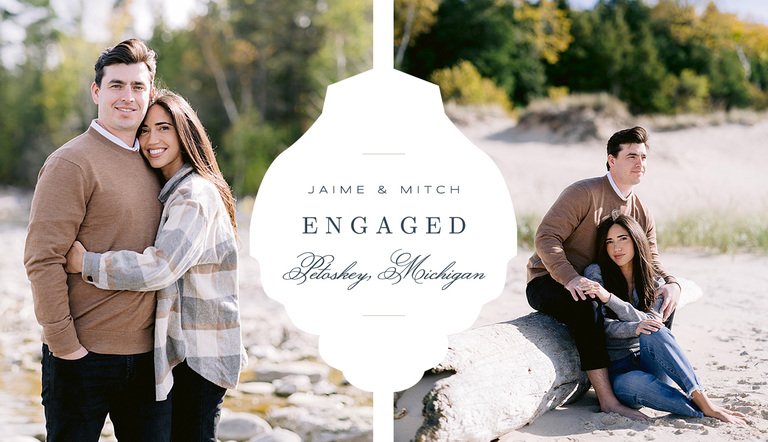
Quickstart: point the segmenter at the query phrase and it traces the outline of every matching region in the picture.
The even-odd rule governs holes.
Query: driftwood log
[[[572,338],[566,327],[549,316],[538,313],[533,313],[513,321],[495,324],[449,336],[449,348],[446,358],[433,372],[448,372],[453,374],[437,380],[433,388],[424,398],[424,423],[416,435],[416,441],[436,441],[487,442],[531,422],[543,413],[564,403],[570,398],[577,399],[589,388],[588,378],[580,368],[580,361]]]
[[[423,420],[415,434],[408,428],[409,438],[401,433],[400,439],[421,442],[488,442],[532,422],[547,411],[580,398],[590,387],[586,373],[580,369],[580,360],[573,340],[566,326],[541,313],[533,313],[517,319],[468,330],[449,337],[449,347],[445,360],[425,376],[427,387],[422,386]],[[683,294],[679,308],[701,297],[701,289],[692,281],[682,280]]]

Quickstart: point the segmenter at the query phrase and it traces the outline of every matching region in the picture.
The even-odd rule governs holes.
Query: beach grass
[[[541,221],[542,216],[537,214],[525,213],[525,214],[516,214],[518,248],[519,247],[525,248],[533,251],[534,246],[533,245],[536,231]]]
[[[760,213],[744,213],[721,211],[685,214],[657,224],[657,238],[660,249],[686,248],[691,249],[700,249],[715,253],[743,253],[741,252],[768,254],[768,214]],[[518,247],[533,249],[533,242],[536,230],[541,220],[541,216],[533,214],[518,214],[517,221]]]
[[[701,248],[711,251],[722,253],[737,253],[741,252],[768,253],[768,214],[760,213],[744,213],[719,211],[708,213],[695,213],[682,215],[659,224],[657,235],[660,248]]]
[[[760,111],[752,109],[733,109],[728,111],[720,110],[702,114],[687,114],[665,115],[661,114],[645,115],[638,116],[639,123],[655,131],[670,131],[681,130],[694,127],[698,127],[715,126],[727,124],[740,124],[746,126],[750,126],[755,124],[768,118],[768,111]]]

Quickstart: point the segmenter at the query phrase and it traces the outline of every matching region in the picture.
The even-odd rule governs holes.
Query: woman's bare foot
[[[616,413],[622,416],[627,417],[634,420],[646,421],[650,418],[638,410],[628,407],[617,401],[615,403],[604,406],[601,403],[601,411],[606,412],[606,413],[611,412]]]
[[[607,368],[599,368],[601,369],[587,370],[587,374],[594,389],[600,405],[601,411],[608,413],[612,412],[631,419],[643,421],[650,419],[646,415],[635,409],[628,407],[621,403],[615,395],[609,379]]]
[[[693,402],[702,412],[705,416],[718,419],[726,423],[746,426],[746,422],[742,418],[745,416],[739,412],[733,411],[714,405],[709,399],[705,393],[697,390],[692,393],[691,396]]]
[[[712,410],[707,413],[705,412],[705,416],[706,416],[718,419],[726,423],[734,424],[744,426],[746,426],[746,422],[741,418],[745,416],[740,413],[734,412],[720,407],[714,406]]]
[[[725,408],[721,408],[723,412],[724,412],[733,416],[742,417],[742,418],[746,416],[743,413]]]

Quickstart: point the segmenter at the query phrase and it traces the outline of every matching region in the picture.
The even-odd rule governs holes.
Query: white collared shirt
[[[119,146],[132,151],[138,151],[140,147],[139,144],[138,139],[135,139],[132,147],[127,145],[127,144],[101,126],[99,124],[95,118],[90,126],[111,141]]]
[[[625,198],[615,183],[609,171],[607,175],[607,176],[611,185],[613,189],[620,198],[624,201],[628,201],[629,197],[631,197],[633,192],[631,189],[630,194],[626,197]]]

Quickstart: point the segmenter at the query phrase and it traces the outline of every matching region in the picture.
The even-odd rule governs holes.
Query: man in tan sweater
[[[24,259],[33,294],[35,313],[43,334],[42,391],[48,441],[98,441],[106,416],[110,415],[119,441],[170,441],[170,400],[154,402],[153,345],[154,314],[156,302],[154,292],[102,290],[84,282],[78,274],[67,275],[63,268],[66,253],[76,239],[93,251],[124,250],[142,251],[153,244],[163,207],[158,200],[160,182],[139,152],[136,132],[146,113],[154,87],[155,55],[141,40],[131,39],[105,50],[95,65],[96,76],[91,88],[93,100],[98,107],[98,117],[84,133],[65,144],[49,156],[39,174],[31,209]]]
[[[654,217],[634,193],[634,186],[639,184],[645,172],[648,147],[648,133],[640,126],[616,132],[609,140],[607,146],[607,163],[608,173],[604,176],[579,181],[566,188],[543,218],[534,240],[535,251],[527,266],[527,299],[532,308],[554,317],[568,326],[573,336],[580,355],[582,369],[586,371],[594,388],[603,411],[614,412],[637,419],[646,419],[645,415],[620,403],[613,392],[607,370],[609,363],[602,317],[598,304],[578,288],[585,279],[582,275],[586,267],[596,261],[596,239],[598,224],[613,211],[618,210],[635,218],[644,229],[651,244],[654,263],[667,283],[657,293],[665,298],[661,313],[669,321],[680,297],[680,288],[673,277],[665,272],[660,265],[656,242]]]

